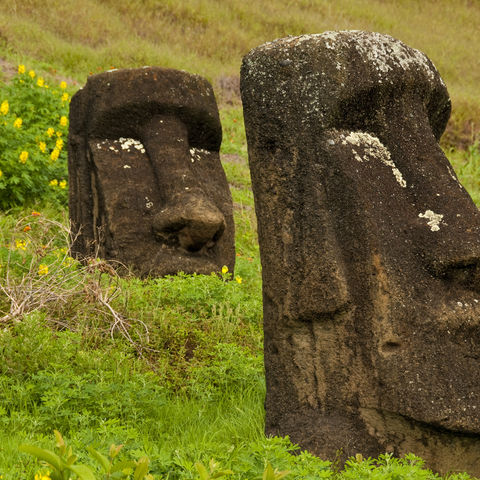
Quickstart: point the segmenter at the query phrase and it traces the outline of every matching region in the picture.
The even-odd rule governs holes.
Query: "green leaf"
[[[66,468],[74,473],[82,480],[96,480],[96,479],[92,471],[88,466],[84,465],[73,465],[69,466],[66,466]]]
[[[149,466],[149,459],[146,457],[142,457],[142,458],[138,460],[136,470],[135,468],[134,476],[134,480],[141,480],[148,474]]]
[[[111,459],[115,458],[123,447],[123,444],[118,445],[112,444],[110,447],[109,455]]]
[[[227,469],[225,470],[219,470],[212,474],[210,478],[213,479],[215,479],[223,476],[230,475],[234,473],[232,470]]]
[[[263,480],[279,480],[286,476],[291,472],[289,471],[280,471],[274,470],[270,463],[268,463],[262,477]]]
[[[275,480],[275,474],[273,468],[269,462],[267,465],[267,466],[264,471],[262,478],[262,480]]]
[[[209,480],[210,478],[210,476],[205,466],[200,462],[196,462],[195,465],[195,467],[197,471],[199,474],[201,480]]]
[[[111,467],[111,473],[114,473],[118,471],[122,471],[125,469],[130,469],[133,471],[137,465],[138,464],[134,461],[121,461],[123,462],[119,462]]]
[[[87,447],[88,452],[92,455],[95,460],[100,464],[102,468],[105,473],[110,473],[110,469],[111,465],[109,459],[105,456],[91,447]]]
[[[66,464],[69,465],[71,465],[75,463],[78,458],[78,456],[74,455],[70,455],[66,460]]]
[[[133,470],[125,472],[118,471],[111,474],[110,477],[112,479],[117,479],[128,478],[133,471]]]
[[[40,460],[45,461],[60,472],[65,468],[65,465],[61,458],[52,451],[43,449],[35,446],[23,444],[19,446],[19,450],[23,452],[28,453],[36,457]]]

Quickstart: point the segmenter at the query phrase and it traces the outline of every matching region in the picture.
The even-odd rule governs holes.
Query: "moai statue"
[[[368,457],[391,451],[398,455],[412,452],[423,457],[430,467],[442,472],[459,469],[480,476],[480,213],[459,181],[438,144],[451,112],[448,91],[433,64],[425,55],[386,35],[357,31],[342,31],[280,39],[254,49],[243,59],[241,85],[263,273],[267,434],[290,435],[292,441],[322,457],[333,459],[340,450],[344,458],[359,452]]]
[[[204,78],[181,71],[152,67],[139,69],[116,70],[89,77],[86,86],[73,96],[70,108],[69,157],[70,195],[70,216],[73,228],[72,253],[80,259],[96,254],[105,259],[117,260],[142,276],[160,276],[179,272],[207,274],[220,271],[224,264],[233,270],[235,257],[232,199],[219,156],[222,135],[217,106],[211,86]]]

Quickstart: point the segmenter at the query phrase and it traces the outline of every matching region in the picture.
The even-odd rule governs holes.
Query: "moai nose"
[[[199,194],[177,196],[174,201],[165,207],[153,219],[153,231],[157,239],[168,246],[179,247],[190,252],[195,252],[204,248],[212,248],[224,232],[226,223],[223,215],[217,207],[205,197]]]
[[[199,185],[194,173],[190,167],[191,161],[191,156],[189,152],[189,139],[187,125],[180,118],[169,115],[156,115],[142,125],[141,134],[142,139],[162,188],[165,199],[165,205],[154,217],[152,226],[155,237],[161,242],[169,246],[178,247],[190,252],[196,252],[204,248],[212,248],[225,230],[226,222],[223,214],[207,197]]]

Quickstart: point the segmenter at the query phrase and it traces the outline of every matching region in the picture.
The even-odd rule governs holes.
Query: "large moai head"
[[[217,106],[211,86],[204,78],[181,71],[161,68],[147,67],[140,69],[118,70],[89,77],[86,86],[73,96],[70,108],[69,157],[70,193],[70,216],[73,228],[72,252],[79,258],[97,254],[106,259],[113,259],[133,268],[140,275],[165,275],[179,272],[208,274],[220,270],[224,264],[234,270],[234,228],[231,195],[219,156],[222,135]]]
[[[263,272],[267,433],[285,435],[316,454],[333,459],[339,449],[345,455],[413,452],[424,457],[432,468],[442,471],[458,469],[480,474],[480,213],[459,181],[438,144],[450,114],[450,102],[446,87],[429,58],[387,35],[357,31],[342,31],[280,39],[252,50],[243,60],[241,86]]]

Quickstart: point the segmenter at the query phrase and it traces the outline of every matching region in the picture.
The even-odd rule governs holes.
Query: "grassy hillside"
[[[236,84],[228,78],[238,76],[242,56],[255,46],[278,37],[338,29],[363,29],[387,33],[424,52],[432,59],[444,78],[453,98],[454,122],[449,129],[449,140],[460,137],[468,143],[475,129],[480,129],[480,72],[478,27],[480,23],[480,2],[469,0],[270,0],[81,0],[13,0],[0,2],[0,55],[16,63],[25,63],[70,77],[82,84],[89,73],[114,67],[134,67],[146,65],[158,65],[182,69],[206,76],[220,88]]]

